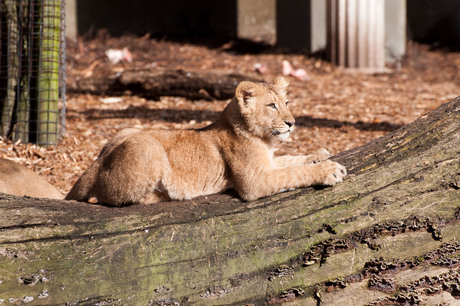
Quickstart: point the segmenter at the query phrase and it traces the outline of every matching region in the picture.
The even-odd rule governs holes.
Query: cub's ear
[[[256,84],[252,82],[247,81],[243,81],[237,86],[235,95],[239,102],[244,102],[245,105],[250,104],[255,100],[255,95],[256,89],[255,91]]]
[[[281,76],[279,76],[275,78],[272,83],[275,88],[277,89],[281,92],[286,93],[288,85],[289,85],[288,81],[283,77]]]

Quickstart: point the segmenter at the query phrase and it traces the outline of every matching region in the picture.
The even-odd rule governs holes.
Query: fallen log
[[[252,202],[242,202],[233,194],[216,195],[183,202],[167,202],[153,205],[112,208],[76,202],[28,198],[0,195],[0,300],[36,304],[138,304],[142,305],[207,304],[248,304],[279,303],[296,299],[307,305],[347,303],[352,305],[431,302],[451,304],[459,301],[460,229],[460,97],[400,129],[365,145],[339,154],[333,159],[347,166],[350,174],[345,181],[331,188],[294,190]]]
[[[136,69],[130,70],[126,70],[115,73],[106,69],[99,69],[93,73],[90,77],[79,77],[74,80],[68,82],[67,87],[68,91],[73,92],[82,92],[111,95],[119,95],[128,91],[129,93],[153,99],[163,96],[178,96],[185,97],[189,99],[218,99],[225,100],[233,97],[237,84],[245,80],[260,81],[237,73],[230,73],[222,71],[191,71],[157,68],[140,70]]]

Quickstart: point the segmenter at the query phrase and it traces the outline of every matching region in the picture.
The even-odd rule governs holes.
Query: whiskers
[[[276,126],[274,127],[262,127],[263,131],[264,131],[266,136],[270,139],[276,138],[279,139],[283,140],[288,139],[292,131],[292,128],[280,127],[278,130]]]

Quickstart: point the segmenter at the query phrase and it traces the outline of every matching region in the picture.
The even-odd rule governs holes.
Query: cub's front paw
[[[322,179],[321,184],[329,186],[332,186],[343,180],[347,173],[346,168],[338,163],[328,160],[322,162],[317,166],[319,166],[322,172]]]
[[[313,153],[307,156],[310,158],[310,163],[316,164],[326,160],[333,155],[327,150],[323,148],[322,148],[313,152]]]

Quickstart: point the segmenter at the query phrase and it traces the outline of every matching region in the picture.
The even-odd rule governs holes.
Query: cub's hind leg
[[[151,204],[160,202],[172,200],[171,199],[166,193],[162,191],[157,190],[152,193],[147,193],[145,197],[140,199],[138,203],[141,204]]]
[[[171,171],[167,156],[161,144],[153,137],[142,133],[138,133],[128,138],[106,155],[100,161],[100,168],[93,191],[94,195],[99,201],[108,205],[118,206],[131,204],[152,203],[165,199],[162,192],[160,183],[164,175],[168,175]]]
[[[95,187],[96,181],[101,168],[101,164],[104,159],[115,149],[128,138],[129,134],[130,135],[140,131],[138,129],[125,129],[119,132],[104,146],[95,162],[84,172],[73,186],[69,193],[65,197],[66,200],[89,201],[89,199],[96,196],[97,191]]]

